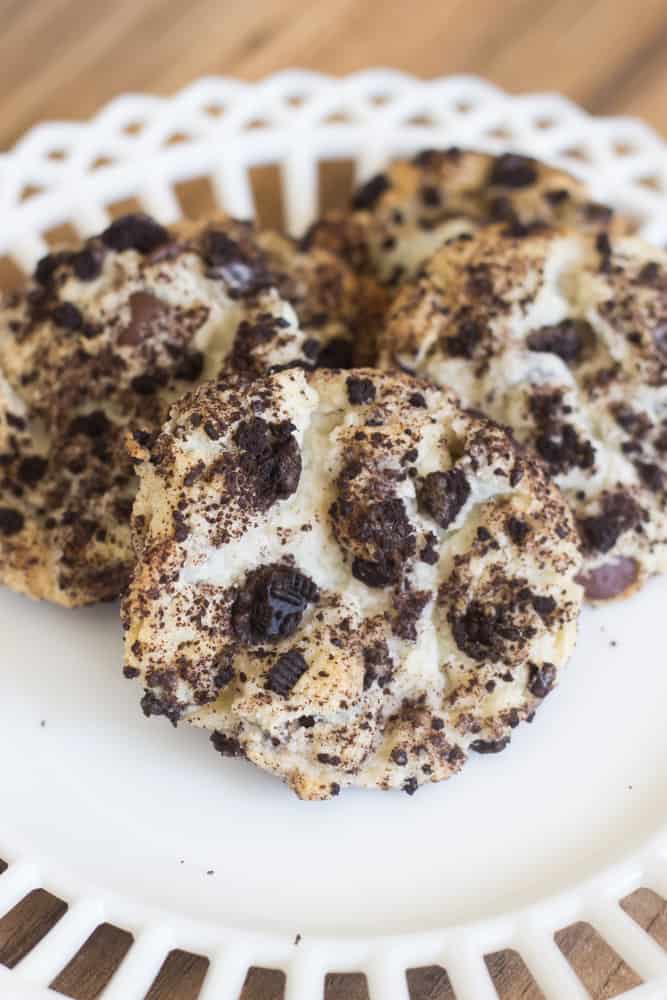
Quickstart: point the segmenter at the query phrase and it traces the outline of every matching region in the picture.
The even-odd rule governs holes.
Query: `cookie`
[[[124,601],[125,675],[141,684],[143,713],[207,728],[222,755],[241,756],[283,778],[301,798],[328,798],[347,785],[414,792],[420,784],[444,779],[459,771],[470,754],[501,751],[522,719],[529,719],[556,683],[574,642],[582,591],[574,579],[581,561],[570,510],[535,458],[527,455],[499,425],[462,409],[453,394],[407,376],[362,369],[347,372],[291,370],[249,382],[241,376],[206,384],[177,402],[156,441],[135,449],[141,483],[132,517],[137,561]]]
[[[396,365],[441,384],[454,386],[464,405],[475,407],[511,427],[518,440],[533,447],[566,496],[576,518],[584,554],[582,578],[589,600],[602,601],[631,594],[649,576],[667,569],[667,254],[635,238],[585,235],[571,230],[526,231],[512,224],[487,228],[475,236],[452,242],[432,258],[421,276],[401,291],[392,310],[382,343],[381,364],[385,369]]]
[[[39,261],[32,282],[6,299],[0,311],[0,581],[29,595],[73,606],[116,597],[126,582],[131,555],[129,520],[137,480],[123,440],[129,429],[145,435],[158,429],[169,402],[224,367],[257,373],[294,364],[344,363],[351,353],[349,341],[356,333],[355,280],[346,267],[325,251],[304,257],[286,240],[271,234],[256,235],[249,224],[226,219],[169,231],[145,215],[129,215],[115,221],[100,235],[71,250],[54,253]]]
[[[300,243],[304,249],[325,248],[349,263],[359,277],[361,294],[366,294],[367,336],[358,341],[357,363],[374,363],[377,354],[373,331],[378,335],[397,286],[414,276],[422,264],[447,241],[500,219],[528,226],[537,222],[566,225],[594,232],[627,229],[627,221],[615,216],[612,209],[593,200],[586,186],[566,172],[516,153],[493,155],[450,147],[444,150],[423,150],[411,160],[398,160],[363,184],[353,195],[349,212],[330,212],[311,226]]]
[[[353,195],[349,213],[333,212],[313,224],[302,239],[303,248],[323,247],[348,260],[358,271],[368,272],[384,284],[395,285],[415,274],[421,264],[449,239],[489,223],[505,221],[526,225],[542,222],[596,232],[624,225],[621,219],[616,219],[612,209],[593,200],[586,186],[566,172],[519,154],[492,155],[454,147],[443,150],[423,150],[411,160],[398,160],[363,184]]]

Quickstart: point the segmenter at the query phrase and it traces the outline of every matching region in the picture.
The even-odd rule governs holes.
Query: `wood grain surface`
[[[512,91],[558,90],[598,114],[635,114],[667,133],[667,7],[664,0],[365,0],[9,0],[0,0],[0,148],[8,148],[28,127],[44,119],[75,119],[89,116],[117,93],[133,89],[168,95],[199,75],[221,73],[251,80],[285,67],[296,66],[340,74],[375,65],[391,66],[424,76],[466,72],[479,74]],[[606,1000],[641,982],[637,976],[585,923],[560,930],[555,939],[595,1000]],[[132,936],[122,929],[102,924],[52,984],[65,995],[88,1000],[98,995],[130,947]],[[0,962],[13,967],[66,912],[66,903],[38,889],[0,921]],[[190,1000],[198,995],[208,964],[204,957],[176,951],[170,954],[147,996],[152,1000]],[[538,1000],[542,995],[518,954],[504,951],[486,959],[501,1000]],[[667,906],[649,890],[639,890],[622,903],[627,912],[667,948]],[[454,996],[445,970],[435,967],[407,973],[411,1000],[451,1000]],[[282,1000],[285,977],[277,971],[251,970],[240,1000]],[[329,974],[325,986],[326,1000],[366,1000],[365,977],[351,972]],[[195,186],[180,193],[190,215],[207,207]],[[266,214],[270,216],[271,180],[257,178]],[[326,200],[336,200],[339,188],[334,177]]]

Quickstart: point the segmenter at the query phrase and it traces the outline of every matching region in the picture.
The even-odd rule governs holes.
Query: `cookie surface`
[[[510,153],[497,156],[453,147],[445,150],[424,150],[411,160],[398,160],[363,184],[352,197],[350,213],[333,212],[313,224],[302,241],[304,248],[326,247],[351,263],[357,271],[370,273],[382,283],[394,286],[415,274],[421,264],[449,239],[495,221],[511,221],[525,225],[542,222],[596,232],[624,225],[621,219],[615,219],[612,209],[593,200],[585,184],[565,172],[528,157]]]
[[[227,367],[255,373],[286,365],[326,363],[328,352],[338,365],[350,357],[349,339],[355,335],[354,278],[341,263],[323,250],[305,259],[285,240],[268,234],[256,235],[249,224],[223,219],[169,231],[145,215],[132,215],[115,221],[105,232],[73,250],[52,254],[38,263],[33,282],[4,300],[0,315],[0,580],[19,591],[72,606],[115,597],[126,581],[131,553],[129,517],[137,481],[123,441],[129,428],[156,431],[168,403],[193,385]]]
[[[576,516],[585,557],[582,577],[589,600],[603,600],[630,594],[650,575],[667,569],[667,254],[632,237],[589,236],[569,230],[547,230],[521,235],[514,225],[492,227],[449,244],[431,259],[423,275],[403,289],[394,304],[381,348],[381,364],[387,368],[397,365],[443,385],[454,385],[465,406],[473,406],[511,427],[518,439],[536,450],[565,494]]]
[[[513,728],[532,714],[555,684],[574,642],[582,589],[573,580],[581,564],[570,510],[537,461],[523,453],[503,428],[462,410],[452,394],[408,377],[370,370],[306,372],[294,369],[251,382],[240,377],[203,386],[173,405],[169,421],[150,447],[136,447],[141,483],[132,518],[137,564],[124,601],[125,675],[142,685],[144,713],[208,728],[220,753],[244,757],[282,777],[302,798],[328,798],[347,785],[415,790],[421,783],[443,779],[460,770],[470,752],[496,752],[508,744]]]

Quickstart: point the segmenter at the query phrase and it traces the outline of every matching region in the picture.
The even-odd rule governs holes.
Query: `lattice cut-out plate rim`
[[[87,123],[50,123],[36,127],[0,158],[0,203],[3,215],[0,249],[27,270],[46,249],[43,233],[68,221],[84,236],[107,222],[107,204],[134,195],[165,223],[182,214],[172,184],[208,175],[218,202],[234,214],[247,217],[252,211],[252,193],[245,167],[279,162],[288,227],[298,233],[312,219],[317,207],[317,161],[353,158],[360,180],[384,164],[388,158],[429,146],[454,144],[499,151],[508,147],[544,158],[593,181],[595,196],[635,214],[646,238],[667,243],[667,146],[648,126],[629,118],[595,119],[558,94],[509,96],[487,82],[468,76],[425,81],[380,68],[338,80],[306,71],[288,71],[251,85],[224,78],[203,78],[170,99],[131,94],[119,97]],[[45,988],[101,922],[108,921],[132,932],[136,940],[103,996],[129,1000],[143,996],[171,947],[185,948],[211,958],[201,997],[236,1000],[250,964],[285,969],[288,1000],[317,1000],[327,971],[363,971],[373,1000],[408,1000],[404,969],[432,964],[444,965],[460,1000],[489,1000],[496,995],[482,955],[508,947],[516,948],[548,998],[584,998],[587,993],[553,941],[553,931],[578,919],[588,920],[645,981],[626,996],[663,998],[667,993],[667,954],[620,909],[618,900],[643,885],[667,897],[667,830],[654,823],[655,834],[589,876],[575,881],[564,872],[557,891],[475,920],[452,921],[445,929],[346,934],[306,933],[297,945],[293,934],[228,926],[179,913],[178,900],[163,908],[111,889],[46,851],[43,845],[57,842],[59,817],[53,817],[40,845],[20,828],[22,817],[0,815],[0,853],[10,864],[0,878],[0,916],[36,887],[43,887],[66,900],[70,908],[49,934],[10,972],[0,967],[0,991],[3,995],[52,996]],[[607,649],[611,632],[649,631],[666,593],[663,580],[617,612],[589,613],[585,653],[610,658],[607,676],[622,678],[622,662]],[[57,648],[60,612],[28,605],[12,595],[0,594],[0,606],[17,635],[14,619],[52,630]],[[549,711],[552,726],[557,726],[574,695],[562,691]],[[47,696],[38,711],[57,719],[62,707]],[[517,767],[540,737],[535,732],[509,766]],[[488,765],[489,781],[500,781],[497,762]],[[650,658],[651,637],[637,640]],[[172,753],[157,735],[156,751]],[[590,667],[588,695],[595,699]],[[100,157],[112,162],[89,169]],[[23,201],[26,188],[40,189]],[[109,629],[108,608],[100,621]],[[594,628],[606,637],[589,639]],[[102,732],[110,720],[102,713]]]

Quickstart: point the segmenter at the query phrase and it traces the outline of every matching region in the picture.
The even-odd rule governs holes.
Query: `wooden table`
[[[374,65],[386,65],[427,76],[464,72],[481,74],[510,90],[558,90],[599,114],[636,114],[667,133],[667,8],[664,0],[351,0],[98,0],[0,0],[0,149],[9,146],[31,125],[43,119],[75,119],[90,115],[115,94],[132,89],[168,94],[201,74],[222,73],[252,80],[283,67],[298,66],[339,74]],[[561,931],[556,940],[596,1000],[611,997],[640,982],[635,974],[584,924]],[[125,931],[102,926],[54,983],[63,993],[86,1000],[96,996],[132,942]],[[64,903],[39,891],[0,921],[0,961],[13,966],[64,913]],[[203,958],[176,952],[168,960],[150,991],[150,1000],[186,1000],[197,995],[207,964]],[[506,951],[487,960],[502,1000],[536,1000],[542,995],[518,956]],[[623,904],[629,913],[667,947],[667,908],[661,899],[641,889]],[[453,996],[445,973],[434,969],[409,975],[413,1000],[450,1000]],[[243,992],[243,1000],[281,1000],[282,975],[253,971]],[[365,1000],[363,978],[332,976],[327,982],[327,1000]]]

